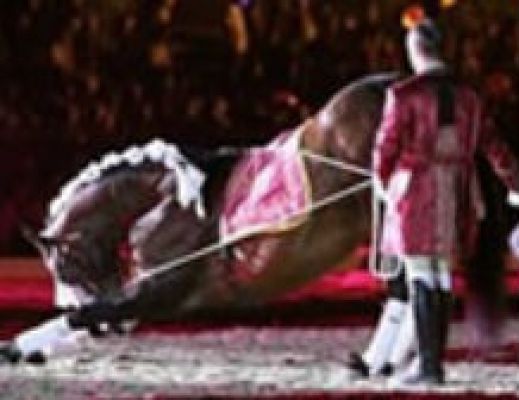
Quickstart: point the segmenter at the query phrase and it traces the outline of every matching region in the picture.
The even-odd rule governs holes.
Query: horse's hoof
[[[0,346],[0,364],[5,363],[15,364],[19,362],[22,358],[22,354],[20,350],[13,344],[15,343],[9,343]]]
[[[25,362],[36,365],[42,365],[46,363],[47,359],[43,352],[39,351],[36,351],[31,353],[27,356],[24,359]]]
[[[393,364],[388,362],[385,362],[380,371],[380,375],[385,377],[389,377],[393,375],[395,371],[395,368]]]

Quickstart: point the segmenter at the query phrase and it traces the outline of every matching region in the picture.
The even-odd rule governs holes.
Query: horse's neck
[[[149,171],[130,169],[122,169],[110,173],[100,179],[81,188],[73,197],[68,207],[54,219],[53,223],[58,224],[54,230],[64,232],[74,230],[90,231],[94,234],[98,231],[109,228],[114,231],[122,229],[144,211],[152,206],[157,200],[159,196],[156,189],[157,182],[163,174],[160,170],[154,171]]]
[[[150,208],[153,204],[157,202],[163,194],[159,190],[159,186],[163,179],[169,174],[164,168],[157,166],[152,168],[134,168],[126,171],[122,171],[107,182],[108,188],[110,192],[110,202],[114,212],[122,216],[129,215],[136,215],[141,213],[146,209]]]

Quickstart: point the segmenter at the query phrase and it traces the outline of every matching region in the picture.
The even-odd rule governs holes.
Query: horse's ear
[[[38,250],[43,254],[47,254],[50,246],[52,243],[48,240],[37,233],[34,229],[27,225],[23,224],[20,226],[20,230],[23,237]]]
[[[64,244],[70,244],[78,241],[82,239],[82,233],[78,231],[75,231],[57,236],[50,236],[37,233],[34,229],[27,225],[23,224],[20,228],[22,235],[25,239],[40,251],[40,252],[47,253],[50,247],[59,245]]]

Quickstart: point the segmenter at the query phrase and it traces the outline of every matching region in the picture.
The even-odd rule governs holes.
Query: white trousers
[[[412,294],[413,282],[418,281],[423,282],[429,289],[439,289],[443,291],[449,291],[452,289],[451,266],[451,262],[449,258],[436,256],[404,256],[403,258],[408,286]]]

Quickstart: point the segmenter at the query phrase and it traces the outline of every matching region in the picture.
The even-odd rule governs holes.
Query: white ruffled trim
[[[177,199],[182,208],[188,208],[192,203],[199,218],[205,218],[205,208],[203,202],[201,190],[206,178],[204,173],[182,155],[175,145],[166,143],[160,139],[154,139],[142,147],[133,146],[120,153],[111,152],[102,157],[99,162],[91,162],[75,177],[64,185],[57,197],[50,202],[49,209],[50,218],[56,217],[63,209],[80,187],[98,180],[107,170],[127,162],[130,166],[138,166],[147,160],[163,164],[168,169],[174,171],[178,182]]]

